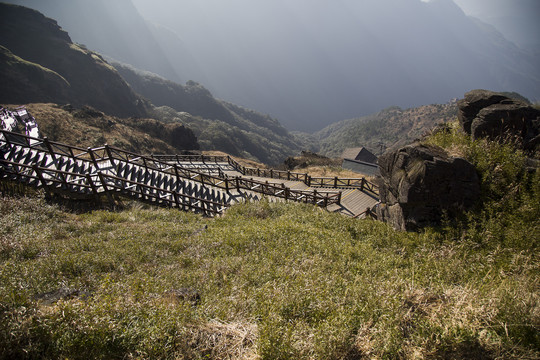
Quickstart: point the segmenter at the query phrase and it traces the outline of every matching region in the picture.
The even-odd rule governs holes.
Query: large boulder
[[[512,140],[527,150],[535,150],[540,144],[540,110],[533,107],[524,101],[511,98],[503,94],[485,90],[474,90],[465,94],[465,98],[458,101],[458,118],[463,129],[466,133],[471,135],[473,139],[484,138],[501,141]]]
[[[472,207],[480,196],[480,180],[474,166],[462,158],[452,158],[441,148],[435,146],[418,144],[412,144],[392,152],[386,153],[379,158],[379,163],[381,176],[380,195],[382,204],[377,210],[379,219],[389,223],[398,230],[417,230],[428,225],[438,225],[444,217],[452,218]]]

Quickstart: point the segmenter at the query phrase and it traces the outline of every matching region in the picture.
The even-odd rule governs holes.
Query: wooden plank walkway
[[[372,210],[379,201],[379,197],[374,194],[362,191],[356,188],[348,189],[340,189],[321,187],[314,188],[309,186],[303,182],[299,181],[272,179],[264,177],[248,177],[258,181],[267,181],[274,184],[282,185],[291,189],[307,191],[336,192],[341,192],[341,199],[340,204],[334,204],[327,206],[327,210],[340,213],[352,217],[366,217],[362,216],[368,209]],[[233,176],[245,176],[235,170],[233,171],[223,171],[227,174]]]
[[[378,203],[376,186],[363,179],[313,178],[308,175],[274,170],[247,168],[242,166],[229,157],[203,156],[144,156],[108,146],[84,149],[5,131],[0,129],[0,177],[18,181],[77,197],[106,195],[110,198],[115,193],[163,206],[204,213],[209,216],[219,215],[231,204],[241,201],[257,201],[265,197],[273,201],[293,201],[311,203],[348,216],[359,217]]]

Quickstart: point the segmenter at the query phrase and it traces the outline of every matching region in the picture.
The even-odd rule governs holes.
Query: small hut
[[[356,148],[349,148],[344,150],[341,157],[344,159],[342,165],[343,168],[365,175],[370,176],[375,176],[379,174],[379,169],[377,163],[377,157],[367,149],[363,147]]]

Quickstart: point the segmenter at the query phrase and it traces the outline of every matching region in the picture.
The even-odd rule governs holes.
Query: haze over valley
[[[540,57],[535,41],[539,33],[537,24],[529,19],[539,12],[537,1],[497,1],[505,6],[490,6],[481,1],[421,0],[315,1],[302,0],[288,1],[208,0],[204,1],[136,0],[97,1],[21,0],[12,2],[34,8],[57,20],[76,42],[111,58],[157,74],[171,81],[182,83],[192,80],[201,84],[216,97],[270,115],[290,130],[314,132],[337,121],[371,114],[393,105],[406,108],[435,103],[445,103],[476,87],[498,91],[515,91],[534,101],[540,99]],[[490,18],[499,29],[486,23]]]

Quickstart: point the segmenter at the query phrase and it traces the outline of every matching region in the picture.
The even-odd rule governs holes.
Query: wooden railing
[[[92,195],[98,199],[103,194],[109,196],[111,192],[117,192],[139,200],[159,205],[181,209],[185,211],[193,211],[210,216],[222,214],[229,204],[220,203],[209,200],[188,195],[115,176],[100,171],[92,175],[69,172],[32,165],[17,163],[0,158],[0,163],[4,165],[2,171],[15,177],[18,181],[53,191],[57,189],[76,194]]]
[[[39,177],[39,172],[50,172],[49,181],[56,182],[58,187],[70,188],[69,177],[76,176],[80,178],[81,174],[60,171],[56,166],[67,158],[71,160],[85,163],[88,169],[93,168],[90,175],[100,174],[103,179],[116,176],[112,174],[122,164],[142,167],[146,173],[153,171],[175,176],[177,178],[199,183],[203,186],[211,186],[225,190],[228,194],[229,190],[246,190],[287,200],[303,202],[324,206],[341,203],[341,192],[331,192],[294,190],[281,186],[251,179],[237,178],[229,178],[223,174],[216,176],[200,171],[185,168],[175,163],[171,164],[155,156],[145,156],[106,145],[101,147],[85,149],[50,141],[46,138],[42,139],[31,138],[25,135],[0,130],[4,137],[1,146],[17,146],[47,153],[56,168],[40,166],[35,171],[35,176]],[[228,164],[236,168],[239,164],[229,157],[210,157],[215,162],[226,159]],[[92,185],[93,178],[91,176],[87,181],[88,188],[95,189]],[[142,186],[153,187],[147,184],[135,184],[138,188]],[[184,157],[180,154],[178,158],[187,159],[193,156]],[[107,182],[102,180],[101,185],[107,186]],[[3,162],[12,166],[17,165],[13,163]],[[22,173],[17,172],[16,176],[22,176]],[[32,145],[29,144],[32,139]]]
[[[228,164],[232,166],[238,171],[245,176],[251,176],[264,177],[282,180],[295,181],[300,181],[311,187],[337,188],[356,188],[362,191],[369,191],[378,196],[378,186],[364,178],[350,178],[328,177],[313,177],[306,173],[302,173],[270,169],[264,169],[248,167],[243,166],[228,155],[227,160]]]
[[[187,155],[153,155],[158,159],[169,162],[177,162],[202,163],[206,164],[213,163],[226,163],[245,176],[249,176],[269,178],[281,180],[294,181],[302,182],[311,187],[334,188],[356,188],[362,191],[366,191],[378,195],[378,186],[364,178],[315,177],[310,176],[309,174],[271,169],[263,169],[243,166],[230,156]]]

